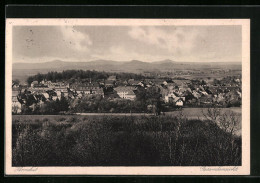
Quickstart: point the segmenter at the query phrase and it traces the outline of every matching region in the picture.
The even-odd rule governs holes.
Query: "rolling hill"
[[[23,77],[27,77],[34,74],[41,73],[46,73],[50,71],[59,71],[75,69],[76,70],[82,69],[83,70],[91,70],[111,72],[126,72],[139,73],[153,71],[159,71],[163,72],[183,70],[198,70],[221,69],[234,69],[241,70],[241,62],[182,62],[178,62],[170,60],[165,60],[153,62],[146,62],[135,60],[124,62],[109,60],[99,60],[84,62],[68,62],[57,60],[41,63],[13,63],[13,77],[22,79]]]
[[[23,69],[30,70],[40,70],[38,71],[44,70],[57,71],[71,69],[76,69],[106,71],[117,70],[127,71],[127,70],[131,71],[142,70],[146,71],[159,70],[175,70],[186,69],[207,68],[212,68],[210,69],[217,68],[236,67],[241,68],[241,63],[237,62],[206,62],[208,63],[202,62],[175,62],[170,60],[166,60],[154,62],[145,62],[137,60],[133,60],[128,62],[123,62],[108,60],[100,60],[85,62],[66,62],[58,60],[53,61],[41,63],[13,63],[13,70]]]

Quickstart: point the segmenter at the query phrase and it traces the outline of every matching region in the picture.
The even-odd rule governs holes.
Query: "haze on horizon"
[[[238,25],[233,26],[229,25],[221,26],[17,26],[13,27],[13,63],[26,63],[30,62],[34,63],[47,62],[57,60],[75,62],[84,62],[96,60],[103,60],[126,61],[137,60],[149,62],[164,60],[170,60],[182,62],[241,62],[242,56],[242,28]]]

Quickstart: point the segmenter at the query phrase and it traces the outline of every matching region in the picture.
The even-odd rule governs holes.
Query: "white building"
[[[175,105],[178,106],[183,106],[184,104],[184,102],[183,97],[177,97],[179,98],[175,101]]]
[[[122,86],[114,88],[115,92],[116,91],[120,98],[131,100],[133,100],[137,97],[136,96],[134,92],[135,87],[134,89],[134,87],[126,86]]]

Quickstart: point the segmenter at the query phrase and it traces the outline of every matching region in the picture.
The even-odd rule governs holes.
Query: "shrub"
[[[85,117],[81,120],[83,121],[87,121],[88,119],[89,118]]]
[[[74,122],[79,122],[79,119],[75,117],[71,117],[67,119],[67,122],[76,123]]]
[[[60,120],[59,121],[61,122],[66,120],[66,118],[62,117],[58,119]]]
[[[46,122],[50,120],[47,118],[45,118],[44,117],[43,122]]]
[[[33,120],[38,123],[41,121],[38,119]]]
[[[21,121],[19,119],[15,119],[13,122],[15,123],[19,123]]]

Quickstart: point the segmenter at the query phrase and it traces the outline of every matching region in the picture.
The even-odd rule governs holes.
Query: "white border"
[[[249,175],[250,173],[250,19],[6,19],[6,56],[5,67],[6,71],[5,80],[5,116],[6,114],[5,123],[5,174],[10,175]],[[186,26],[195,25],[242,25],[242,107],[242,166],[235,167],[236,171],[234,171],[234,167],[210,167],[213,171],[202,171],[202,167],[197,166],[187,167],[38,167],[34,169],[36,171],[29,171],[18,169],[16,167],[12,167],[12,150],[11,146],[12,140],[12,129],[11,98],[12,64],[12,27],[16,25],[36,25],[40,26],[49,25],[93,25],[100,26],[107,25],[114,26],[118,25],[122,26],[133,25],[180,25],[188,25]]]

